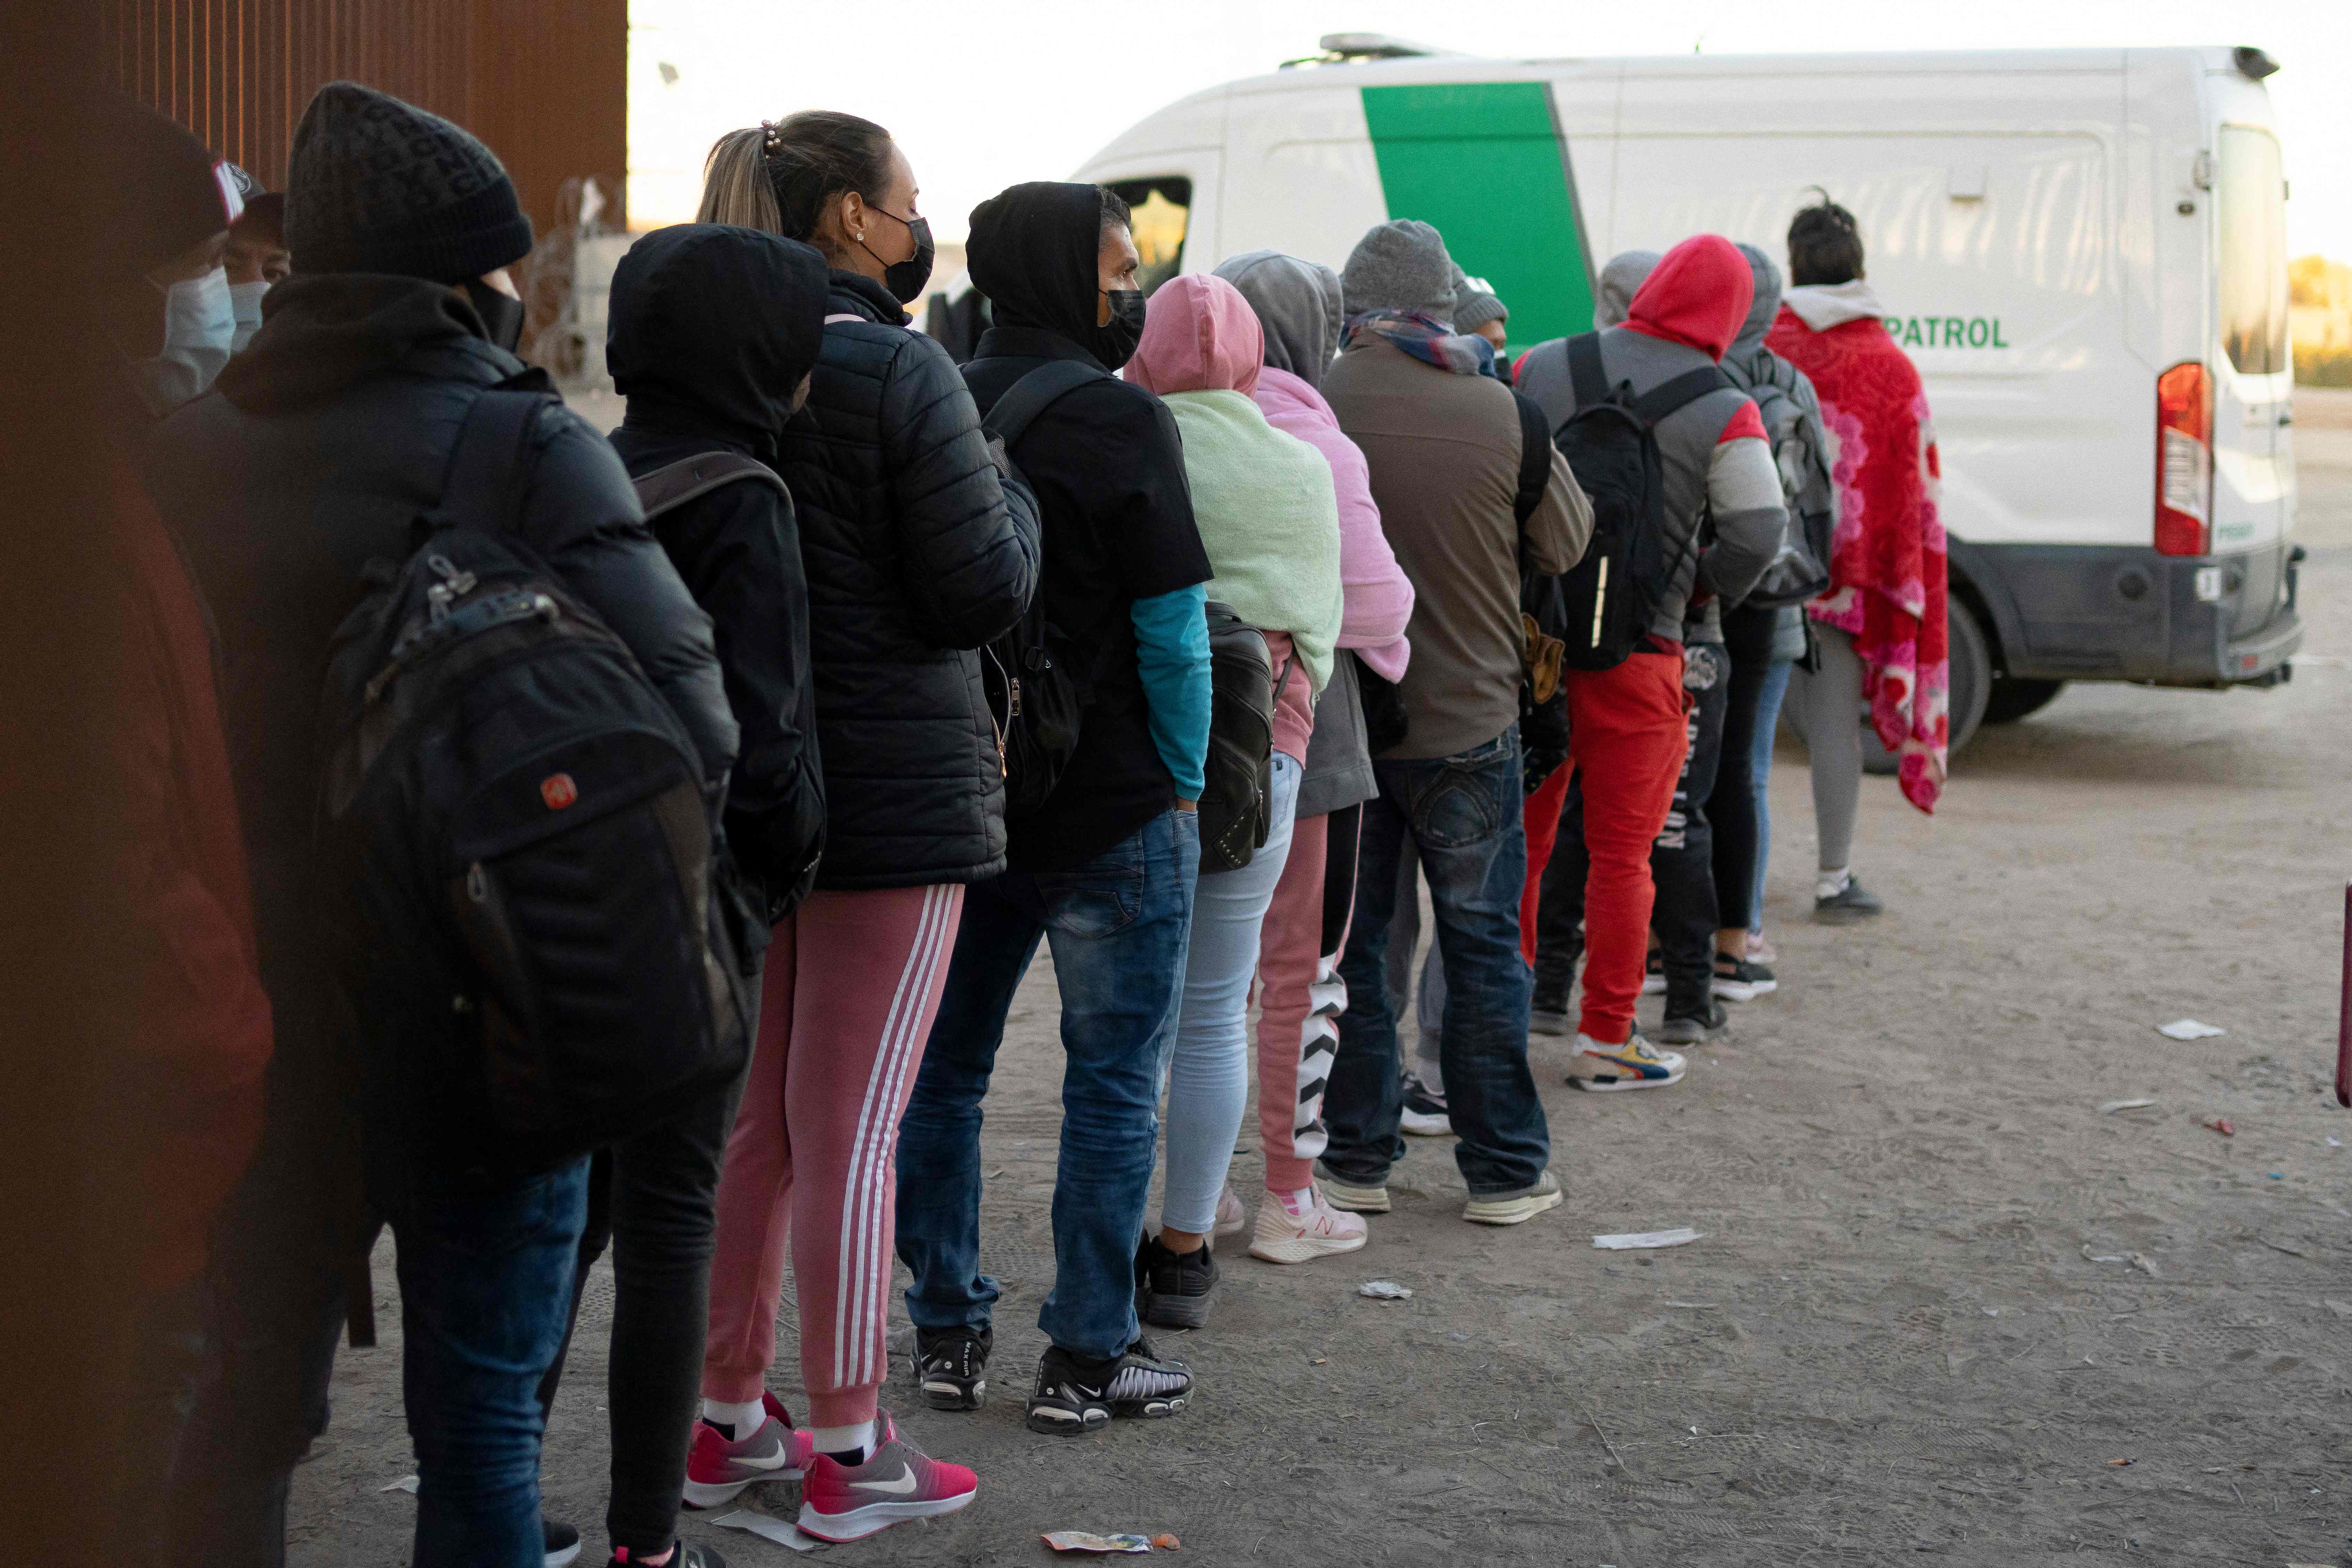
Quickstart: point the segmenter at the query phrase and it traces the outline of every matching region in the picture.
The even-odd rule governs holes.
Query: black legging
[[[1757,859],[1760,847],[1752,763],[1761,689],[1769,671],[1777,611],[1742,606],[1722,614],[1723,644],[1731,662],[1728,700],[1715,785],[1705,808],[1713,830],[1713,873],[1720,929],[1748,930],[1756,924],[1753,900]]]

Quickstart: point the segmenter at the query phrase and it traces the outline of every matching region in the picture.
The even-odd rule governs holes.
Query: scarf
[[[1864,668],[1864,688],[1875,733],[1898,761],[1897,780],[1906,798],[1922,812],[1932,812],[1946,778],[1948,731],[1948,563],[1937,501],[1941,470],[1918,372],[1872,314],[1853,312],[1825,330],[1812,331],[1796,307],[1799,296],[1824,290],[1791,289],[1765,343],[1811,380],[1835,453],[1830,475],[1836,500],[1829,592],[1808,606],[1809,615],[1850,633]]]
[[[1454,334],[1449,324],[1425,313],[1391,310],[1377,310],[1354,315],[1347,323],[1347,340],[1350,344],[1372,333],[1417,360],[1453,374],[1496,376],[1493,344],[1476,334]]]

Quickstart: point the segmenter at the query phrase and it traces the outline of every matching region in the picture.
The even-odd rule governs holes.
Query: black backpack
[[[1637,397],[1628,384],[1608,386],[1596,332],[1570,338],[1565,344],[1577,410],[1553,436],[1592,505],[1593,527],[1585,553],[1576,567],[1559,576],[1567,668],[1592,671],[1616,668],[1639,647],[1688,551],[1669,564],[1664,556],[1666,524],[1663,467],[1654,431],[1656,423],[1699,397],[1734,384],[1713,364],[1688,372]]]
[[[507,526],[518,507],[527,437],[551,395],[492,390],[478,396],[460,429],[439,507],[416,521],[419,543],[404,564],[371,563],[368,594],[337,630],[330,653],[322,711],[321,843],[338,912],[351,919],[343,953],[347,990],[372,1078],[428,1111],[433,1135],[461,1169],[543,1170],[652,1123],[727,1084],[747,1060],[749,995],[740,948],[745,919],[713,870],[719,832],[692,740],[626,647]]]
[[[1228,871],[1246,867],[1266,840],[1270,826],[1272,790],[1272,721],[1279,685],[1264,634],[1244,622],[1231,606],[1211,600],[1205,606],[1211,658],[1212,713],[1202,794],[1199,802],[1202,874]],[[1290,666],[1286,662],[1280,679],[1287,680]]]
[[[1047,800],[1077,744],[1085,696],[1066,635],[1046,619],[1042,583],[1018,622],[982,648],[982,682],[996,726],[1005,780],[1007,813],[1015,816],[1034,812]],[[1024,374],[982,415],[982,429],[1002,443],[1008,456],[1036,418],[1064,395],[1095,381],[1109,378],[1109,373],[1076,361],[1057,360]]]

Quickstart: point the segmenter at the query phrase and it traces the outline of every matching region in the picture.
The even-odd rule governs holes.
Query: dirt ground
[[[1159,1340],[1201,1379],[1189,1413],[1073,1441],[1027,1433],[1019,1398],[1042,1348],[1034,1316],[1052,1277],[1047,1214],[1057,1121],[1055,990],[1043,964],[1021,997],[988,1110],[985,1265],[1005,1281],[990,1404],[975,1415],[905,1409],[908,1434],[982,1478],[968,1510],[829,1554],[920,1565],[1043,1562],[1047,1529],[1173,1531],[1201,1563],[1878,1564],[1916,1552],[1960,1563],[2338,1563],[2352,1561],[2345,1428],[2352,1405],[2352,1121],[2329,1093],[2343,889],[2352,859],[2352,395],[2299,398],[2305,658],[2284,690],[2215,694],[2087,685],[1974,742],[1932,821],[1869,780],[1855,861],[1890,908],[1874,926],[1832,931],[1805,920],[1813,838],[1802,752],[1785,741],[1772,779],[1775,852],[1767,919],[1781,952],[1780,994],[1734,1010],[1734,1029],[1670,1092],[1586,1098],[1563,1087],[1561,1041],[1534,1042],[1567,1205],[1516,1230],[1468,1226],[1448,1145],[1417,1140],[1364,1253],[1285,1269],[1234,1255],[1212,1327]],[[398,1405],[398,1324],[387,1253],[377,1264],[383,1347],[341,1358],[333,1429],[298,1477],[292,1561],[299,1568],[405,1563],[413,1500],[384,1488],[413,1468]],[[546,1503],[602,1549],[605,1279],[591,1303],[546,1449]],[[1592,1234],[1690,1225],[1706,1239],[1655,1255],[1595,1251]],[[742,1565],[787,1562],[785,1550],[690,1518],[686,1531]],[[788,1320],[772,1386],[804,1408]],[[2177,1044],[2155,1026],[2186,1016],[2225,1028],[2222,1038]],[[1244,1194],[1259,1184],[1253,1112],[1233,1176]],[[789,1519],[797,1489],[777,1484],[744,1500]],[[1375,1277],[1410,1286],[1407,1303],[1359,1298]],[[892,1402],[908,1408],[902,1316]]]

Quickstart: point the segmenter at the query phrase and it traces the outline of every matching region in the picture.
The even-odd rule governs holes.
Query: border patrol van
[[[1089,160],[1075,177],[1112,185],[1134,205],[1147,287],[1250,249],[1272,247],[1339,267],[1368,226],[1392,216],[1433,222],[1465,271],[1486,279],[1509,307],[1513,349],[1591,328],[1596,268],[1613,254],[1716,231],[1783,259],[1788,222],[1822,188],[1857,216],[1887,326],[1922,371],[1939,444],[1951,574],[1952,736],[1956,750],[1980,718],[2021,718],[2074,679],[2210,688],[2283,682],[2299,643],[2283,161],[2263,78],[2276,68],[2260,49],[2199,48],[1512,60],[1447,55],[1371,35],[1333,35],[1319,58],[1193,95],[1149,116]]]

